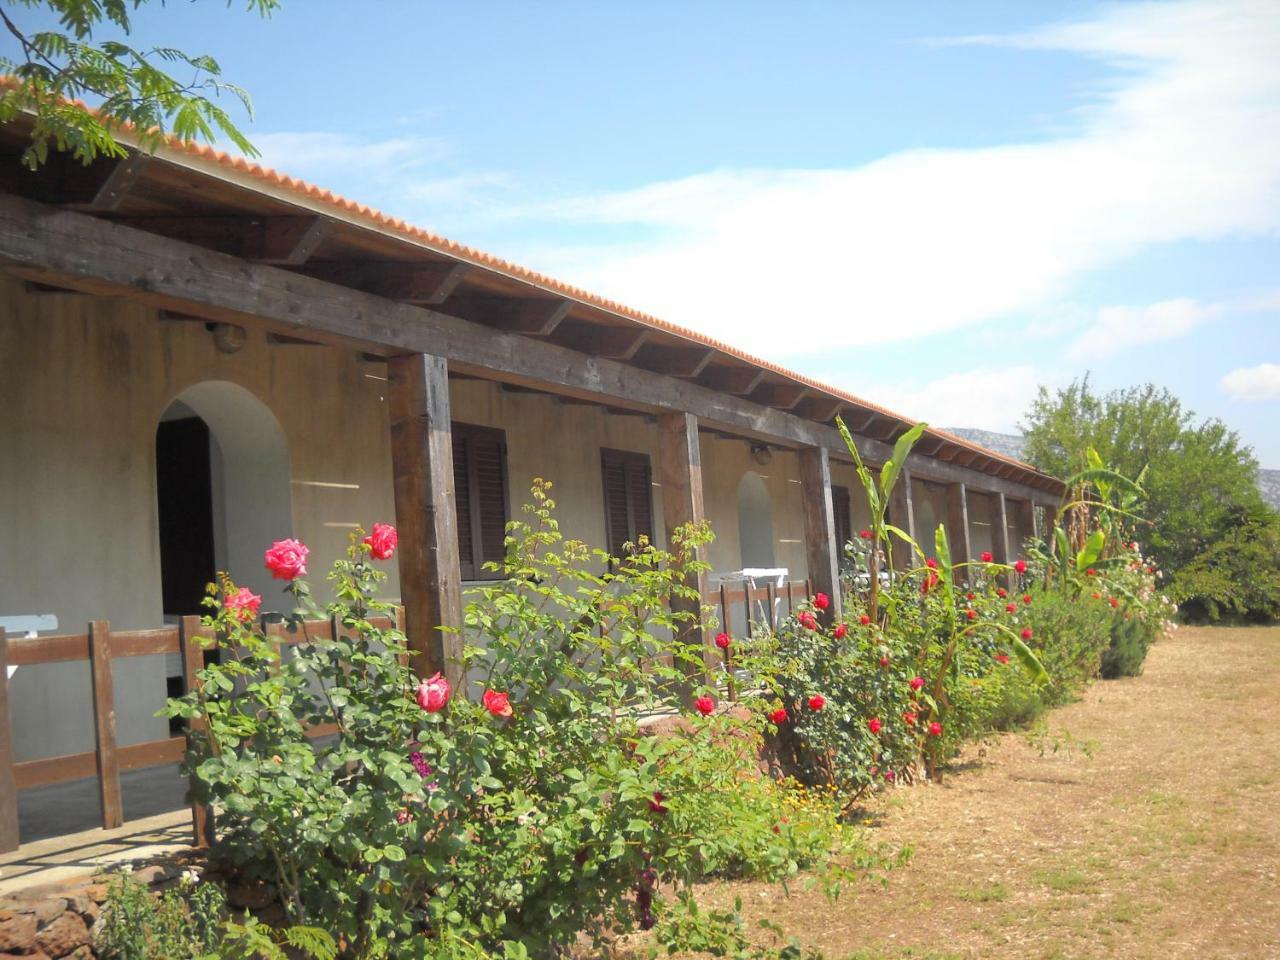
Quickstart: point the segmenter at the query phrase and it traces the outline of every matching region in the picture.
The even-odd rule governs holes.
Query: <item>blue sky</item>
[[[210,52],[254,97],[257,118],[246,129],[269,163],[442,233],[721,338],[938,425],[1012,429],[1039,384],[1060,385],[1089,370],[1102,389],[1152,381],[1171,389],[1199,414],[1221,417],[1242,434],[1265,466],[1280,467],[1280,10],[1271,0],[1134,4],[698,2],[480,3],[288,1],[269,22],[216,2],[156,6],[136,14],[139,40]]]

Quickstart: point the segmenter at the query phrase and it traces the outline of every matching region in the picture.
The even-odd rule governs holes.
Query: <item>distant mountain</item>
[[[1021,434],[1009,434],[969,428],[945,428],[951,433],[961,438],[981,445],[1002,454],[1020,459],[1023,455],[1024,439]],[[1280,510],[1280,469],[1259,469],[1258,487],[1264,500]]]

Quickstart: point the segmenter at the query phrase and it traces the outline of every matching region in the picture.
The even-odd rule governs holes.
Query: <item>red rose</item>
[[[1015,613],[1017,609],[1016,604],[1012,603],[1008,603],[1005,608],[1008,613]]]
[[[509,699],[508,694],[490,690],[486,690],[482,698],[483,705],[494,717],[509,717],[513,714]]]
[[[976,599],[976,594],[972,592],[968,592],[966,595],[966,600],[972,601]]]
[[[1007,664],[1009,661],[1009,656],[1005,653],[1002,652],[995,655],[995,659],[998,663],[1003,664]]]
[[[1096,570],[1093,568],[1089,568],[1085,571],[1087,576],[1096,576]]]
[[[808,703],[809,708],[815,712],[822,710],[825,705],[825,698],[819,694],[815,694],[809,698]]]
[[[1031,640],[1033,635],[1033,631],[1029,628],[1024,628],[1021,633],[1021,636],[1024,641]]]
[[[893,782],[895,777],[894,771],[890,770],[886,770],[883,775],[885,780],[889,782]]]
[[[1117,598],[1111,597],[1108,602],[1112,608],[1118,608],[1119,602]]]
[[[909,726],[914,726],[918,720],[918,716],[916,713],[909,711],[905,711],[902,715],[903,721]]]
[[[937,574],[929,571],[922,582],[921,592],[927,594],[930,589],[938,584],[939,578]]]
[[[994,557],[991,551],[983,551],[981,554],[981,561],[985,563],[993,563]]]
[[[238,619],[243,621],[251,619],[258,614],[262,600],[261,596],[253,594],[249,588],[241,587],[234,593],[227,595],[224,601],[224,608]]]
[[[1025,573],[1027,569],[1027,565],[1024,559],[1019,559],[1015,562],[1014,567],[1015,571],[1020,574]]]
[[[451,694],[451,685],[438,671],[434,676],[426,680],[421,681],[417,689],[417,703],[425,711],[431,713],[439,712],[447,703]]]
[[[830,605],[830,597],[824,593],[818,592],[813,599],[813,606],[820,611],[824,611],[828,609]]]
[[[842,623],[836,625],[833,631],[833,637],[836,639],[843,639],[847,634],[847,627]]]
[[[398,544],[398,534],[395,527],[387,523],[374,522],[371,534],[363,539],[363,543],[369,546],[371,557],[376,560],[386,560],[391,559]]]
[[[867,626],[871,624],[871,619],[868,615],[864,614],[859,617],[859,624],[863,626]]]
[[[925,683],[924,679],[920,676],[916,676],[911,679],[909,685],[912,691],[917,691],[923,687]]]
[[[880,732],[882,725],[880,719],[872,717],[868,722],[868,728],[873,734],[877,734]]]
[[[694,705],[697,711],[704,716],[710,715],[715,710],[715,702],[713,698],[709,696],[700,696],[694,700]]]
[[[965,614],[968,620],[972,621],[976,619],[978,615],[976,609],[970,608],[965,610]]]
[[[767,715],[769,720],[776,725],[780,725],[786,722],[788,716],[785,709],[781,708],[778,708]]]
[[[1022,602],[1026,605],[1030,605],[1032,602],[1032,598],[1030,594],[1027,594],[1022,597]]]
[[[1093,593],[1092,594],[1092,599],[1096,600],[1101,599],[1101,595],[1099,592],[1095,592]]]
[[[730,646],[731,642],[731,638],[729,634],[722,632],[716,635],[715,639],[715,643],[718,648],[727,650]]]
[[[868,529],[863,529],[859,531],[859,537],[864,540],[868,540],[872,538],[872,534]]]
[[[666,798],[664,794],[660,792],[654,792],[649,803],[649,808],[651,812],[658,814],[666,814],[668,810],[664,803]]]
[[[935,721],[930,723],[929,728],[929,736],[940,736],[942,732],[942,727],[941,723]]]
[[[927,558],[925,561],[925,565],[930,569],[937,569],[937,563],[936,559],[932,558]]]
[[[879,665],[883,668],[887,668],[890,663],[890,659],[886,656],[882,656],[879,660]]]
[[[795,616],[798,622],[807,629],[812,630],[816,629],[817,625],[816,620],[812,614],[806,611],[802,611]]]
[[[998,588],[997,593],[998,597],[1003,598],[1007,597],[1007,591],[1003,588]]]
[[[310,550],[297,539],[285,539],[274,542],[264,553],[265,567],[272,572],[273,578],[288,581],[307,574],[306,561]]]

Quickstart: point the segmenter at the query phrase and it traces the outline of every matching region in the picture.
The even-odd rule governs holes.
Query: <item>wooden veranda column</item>
[[[659,414],[659,473],[662,490],[663,513],[668,546],[676,528],[683,524],[702,521],[705,517],[697,417],[686,413]],[[697,688],[707,682],[705,632],[701,613],[702,597],[706,591],[706,574],[696,574],[688,581],[688,585],[697,589],[699,600],[671,598],[672,611],[693,613],[694,617],[681,632],[681,639],[690,646],[703,652],[699,662],[685,664],[686,678],[681,688],[681,698],[690,705]]]
[[[809,580],[814,593],[823,592],[831,598],[831,605],[824,615],[826,622],[840,618],[842,605],[839,577],[839,547],[837,543],[831,483],[829,452],[825,447],[808,447],[800,450],[799,461],[805,523],[805,537]]]
[[[4,627],[0,627],[0,853],[10,852],[19,849],[19,827],[16,783],[12,766],[13,760],[8,690],[7,643]]]
[[[998,491],[993,494],[994,506],[994,528],[992,538],[994,559],[996,563],[1007,564],[1012,562],[1008,538],[1008,512],[1006,500],[1003,492]],[[1010,586],[1011,577],[1005,576],[1001,578],[1007,586]]]
[[[444,358],[423,354],[390,357],[388,393],[401,592],[406,616],[406,636],[413,655],[412,668],[422,678],[440,671],[460,690],[462,637],[461,569],[457,536],[447,367]]]
[[[970,540],[966,486],[962,483],[952,483],[947,487],[947,520],[946,524],[953,563],[958,565],[972,559]],[[968,567],[957,570],[955,578],[959,584],[970,579],[970,572]]]
[[[1023,554],[1025,540],[1036,536],[1036,524],[1034,503],[1030,500],[1013,500],[1012,509],[1019,535],[1019,540],[1015,543],[1009,544],[1012,551],[1011,559],[1015,559]]]

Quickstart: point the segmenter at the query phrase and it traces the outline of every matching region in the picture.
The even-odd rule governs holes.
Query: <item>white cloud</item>
[[[627,240],[591,250],[542,248],[538,266],[575,283],[764,354],[800,353],[818,336],[831,348],[919,338],[1000,318],[1033,315],[1058,300],[1080,276],[1151,247],[1187,239],[1274,235],[1280,228],[1280,23],[1271,0],[1109,6],[1092,18],[1019,36],[972,39],[966,42],[1069,51],[1102,59],[1115,68],[1115,78],[1082,113],[1081,133],[1055,140],[984,148],[909,151],[850,169],[761,171],[722,170],[606,195],[573,198],[510,210],[509,215],[539,221],[623,226]],[[1164,306],[1154,313],[1098,316],[1101,329],[1127,334],[1126,318],[1176,333],[1179,323],[1196,322],[1194,308]]]
[[[1141,306],[1108,306],[1100,308],[1094,321],[1067,349],[1070,359],[1091,361],[1113,356],[1132,346],[1183,337],[1201,324],[1220,318],[1224,312],[1223,304],[1202,305],[1189,298],[1178,298]]]
[[[1236,369],[1225,375],[1220,382],[1221,389],[1231,398],[1242,401],[1269,401],[1280,400],[1280,364],[1272,363],[1264,363],[1254,367]]]
[[[981,368],[946,375],[930,381],[917,383],[891,382],[860,386],[864,394],[900,414],[944,428],[952,426],[1016,433],[1018,421],[1030,406],[1042,383],[1052,386],[1056,381],[1028,364],[1011,367]],[[832,377],[834,383],[848,378]]]
[[[366,140],[352,134],[310,131],[292,132],[254,133],[250,139],[261,154],[260,163],[307,179],[322,181],[343,178],[353,169],[358,169],[377,178],[402,174],[443,158],[447,151],[447,142],[442,138],[407,136],[375,140]]]

